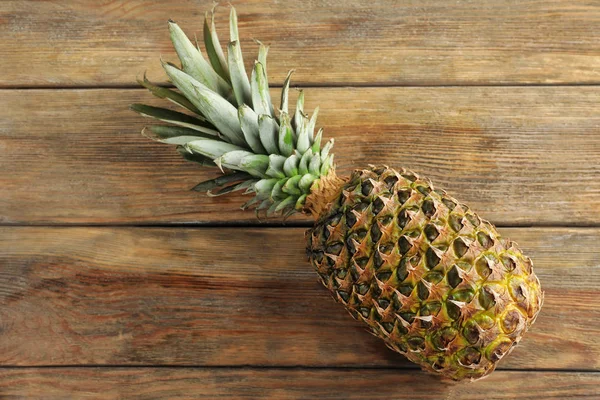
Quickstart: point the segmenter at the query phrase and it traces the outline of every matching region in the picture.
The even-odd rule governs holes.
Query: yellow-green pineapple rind
[[[543,297],[539,281],[532,269],[532,263],[512,241],[501,238],[493,225],[481,219],[466,206],[410,171],[398,171],[385,167],[374,167],[368,170],[356,170],[344,185],[339,196],[320,217],[315,227],[307,232],[307,252],[322,281],[337,301],[343,304],[353,317],[368,324],[373,333],[384,340],[387,346],[428,370],[456,380],[480,378],[492,372],[500,359],[511,351],[534,321],[542,305]]]

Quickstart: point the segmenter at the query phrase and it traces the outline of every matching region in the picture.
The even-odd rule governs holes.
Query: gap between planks
[[[120,369],[124,370],[129,369],[164,369],[199,370],[268,370],[276,371],[280,370],[297,371],[359,371],[363,370],[376,371],[413,371],[421,373],[425,373],[416,365],[384,366],[373,365],[357,366],[347,366],[343,365],[337,366],[290,365],[204,365],[151,364],[76,364],[50,365],[0,365],[0,370],[55,369]],[[510,373],[568,373],[591,374],[600,374],[599,370],[581,368],[577,369],[561,368],[508,368],[498,367],[494,372],[500,371]]]
[[[498,87],[508,88],[515,87],[595,87],[600,86],[600,82],[591,82],[580,83],[574,82],[554,83],[550,84],[542,83],[509,83],[505,84],[501,83],[481,84],[467,82],[458,84],[421,84],[417,82],[402,83],[374,82],[367,83],[353,82],[309,83],[294,83],[292,87],[300,89],[325,88],[444,88],[471,87],[475,88]],[[5,90],[95,90],[118,89],[122,90],[133,89],[141,89],[141,85],[123,84],[110,84],[106,85],[5,85],[0,85],[0,91]],[[277,84],[268,86],[272,89],[281,89],[282,85]],[[174,88],[174,85],[167,85],[159,84],[159,86],[170,88]]]
[[[245,222],[211,221],[206,223],[202,222],[188,222],[158,223],[154,222],[146,223],[67,223],[41,223],[37,222],[25,223],[0,223],[0,227],[13,228],[40,227],[38,228],[145,228],[204,228],[208,229],[227,228],[249,229],[260,228],[279,228],[284,229],[303,228],[307,229],[313,227],[314,223],[305,221],[292,221],[286,222],[274,217],[273,221],[265,222],[259,220],[255,222]],[[513,228],[526,229],[531,228],[566,229],[591,229],[600,228],[600,223],[580,223],[564,224],[537,222],[535,224],[529,223],[522,224],[516,223],[504,224],[499,222],[493,225],[498,228]]]

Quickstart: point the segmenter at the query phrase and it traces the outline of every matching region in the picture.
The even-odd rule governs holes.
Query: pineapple
[[[174,145],[184,158],[215,170],[220,175],[193,188],[216,196],[238,191],[254,196],[241,207],[286,216],[299,212],[311,215],[317,222],[306,234],[308,258],[335,300],[341,303],[354,318],[364,322],[372,333],[383,340],[387,346],[427,370],[455,380],[482,378],[493,371],[500,359],[511,351],[535,320],[542,306],[543,294],[529,258],[523,255],[515,243],[501,237],[494,227],[457,200],[411,171],[380,166],[355,170],[348,179],[336,176],[332,153],[333,139],[323,143],[323,130],[316,131],[317,108],[310,117],[304,112],[304,94],[300,91],[294,112],[289,111],[288,99],[291,71],[284,82],[279,109],[275,111],[269,92],[266,62],[268,47],[259,42],[258,56],[249,78],[244,66],[238,33],[236,12],[232,6],[230,17],[230,39],[225,56],[216,33],[212,12],[205,15],[204,32],[205,58],[199,47],[194,45],[175,22],[169,20],[169,31],[182,67],[165,62],[161,64],[178,91],[152,84],[145,76],[140,83],[158,97],[167,99],[183,108],[184,112],[138,104],[130,106],[138,113],[169,124],[144,127],[142,133],[153,140]]]

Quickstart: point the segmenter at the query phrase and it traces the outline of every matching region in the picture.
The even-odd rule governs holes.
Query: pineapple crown
[[[214,24],[214,9],[205,15],[203,36],[208,62],[196,42],[196,47],[175,22],[169,19],[170,36],[182,67],[161,60],[162,66],[171,81],[179,91],[153,84],[145,76],[138,82],[156,96],[170,101],[183,108],[184,112],[141,104],[133,104],[129,107],[140,114],[170,124],[146,126],[141,132],[144,136],[162,143],[173,144],[184,158],[220,172],[219,177],[199,183],[192,190],[207,191],[212,197],[243,190],[245,194],[254,192],[254,197],[243,205],[243,209],[252,207],[257,211],[266,210],[267,215],[282,214],[286,216],[303,209],[314,183],[333,170],[332,139],[321,148],[323,129],[314,134],[318,110],[318,106],[310,119],[305,113],[303,91],[299,92],[295,112],[291,115],[288,108],[288,96],[292,70],[288,74],[282,87],[280,109],[275,113],[269,89],[266,64],[268,47],[259,42],[259,52],[249,79],[245,69],[239,40],[236,10],[231,6],[230,21],[230,37],[226,57],[221,47]]]

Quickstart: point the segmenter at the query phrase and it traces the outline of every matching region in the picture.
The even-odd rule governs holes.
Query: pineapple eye
[[[368,181],[363,182],[361,186],[361,193],[365,196],[369,196],[371,193],[373,189],[373,184],[369,181],[371,180],[366,180]]]
[[[401,176],[411,182],[413,182],[417,180],[417,177],[413,174],[407,171],[402,173],[401,172]]]
[[[459,285],[462,281],[462,278],[461,280],[458,270],[458,266],[454,265],[447,274],[447,280],[451,287],[454,288]]]
[[[433,201],[428,199],[428,200],[423,201],[421,208],[424,214],[429,218],[430,218],[435,214],[436,210],[435,206],[433,202]]]
[[[367,307],[360,307],[358,310],[363,317],[365,318],[369,318],[370,313],[371,309]]]
[[[401,236],[399,240],[398,239],[398,244],[399,250],[401,254],[406,254],[412,247],[412,245],[405,236]]]
[[[457,238],[453,243],[453,248],[454,252],[457,257],[457,258],[461,258],[467,252],[468,248],[468,247],[461,238]]]
[[[478,232],[477,235],[477,239],[480,244],[486,249],[488,249],[493,245],[493,241],[491,237],[487,234],[483,232]]]
[[[326,248],[326,252],[329,254],[338,255],[340,254],[343,247],[343,244],[341,243],[336,243],[331,245]]]
[[[357,220],[356,216],[350,211],[345,214],[346,218],[346,224],[348,228],[351,228],[356,224]]]
[[[528,309],[527,304],[528,291],[526,286],[522,282],[512,281],[509,287],[509,291],[514,300],[520,305],[525,305],[524,309]]]
[[[505,339],[496,344],[493,344],[489,346],[486,352],[486,356],[490,361],[495,362],[499,361],[508,351],[514,343],[509,339]]]
[[[373,173],[374,172],[378,175],[380,175],[384,173],[386,169],[385,167],[381,166],[377,166],[372,169]]]
[[[474,318],[478,324],[483,330],[487,330],[492,328],[495,324],[495,320],[485,314],[481,314]]]
[[[513,271],[516,267],[516,263],[513,258],[508,255],[505,254],[501,256],[501,261],[506,271]]]
[[[355,265],[351,265],[349,268],[350,273],[353,281],[357,281],[359,278],[359,273],[357,270]]]
[[[450,226],[455,232],[459,232],[463,227],[464,225],[462,221],[463,217],[455,214],[453,214],[449,216],[448,222]]]
[[[502,323],[501,325],[503,330],[506,334],[510,334],[514,332],[520,323],[521,321],[521,315],[518,311],[514,310],[510,310],[502,319]]]
[[[337,213],[330,217],[327,223],[330,226],[334,227],[338,225],[342,217],[342,215],[341,213]]]
[[[420,281],[417,285],[417,292],[418,296],[421,300],[425,300],[429,297],[429,293],[430,294],[428,289],[423,282]]]
[[[414,286],[410,283],[406,283],[401,285],[398,287],[398,290],[401,294],[405,296],[409,296],[412,292],[414,288]]]
[[[364,269],[368,263],[369,259],[368,257],[360,257],[362,258],[355,259],[356,264],[362,269]]]
[[[408,274],[406,266],[408,260],[405,258],[401,260],[400,265],[396,270],[396,274],[398,282],[402,282],[407,278]]]
[[[356,289],[358,294],[363,295],[365,295],[367,292],[369,288],[369,286],[363,283],[363,284],[358,285],[357,289]]]
[[[439,235],[439,233],[436,227],[432,224],[428,224],[424,229],[424,231],[425,235],[430,242],[433,242]]]
[[[378,300],[378,303],[381,308],[385,310],[386,309],[387,309],[390,304],[390,301],[385,299],[382,299]]]
[[[422,337],[414,336],[416,337],[412,337],[408,338],[407,343],[410,348],[415,351],[421,351],[425,349],[425,342],[423,338]]]
[[[343,291],[337,291],[337,293],[344,302],[347,303],[349,299],[349,294],[347,292]]]
[[[432,340],[433,345],[439,350],[443,350],[447,348],[448,344],[454,340],[457,334],[457,332],[454,328],[450,327],[445,327],[433,335]]]
[[[378,198],[373,201],[372,207],[372,211],[373,215],[376,215],[380,213],[384,206],[384,203],[382,199],[378,197]]]
[[[419,264],[421,260],[421,256],[419,254],[415,254],[410,260],[410,262],[413,267],[417,267]]]
[[[399,314],[402,319],[409,323],[409,324],[413,322],[416,315],[415,313],[407,312],[403,312]]]
[[[463,366],[468,366],[479,363],[481,359],[481,353],[476,349],[472,347],[468,347],[461,350],[458,354],[458,360]]]
[[[443,279],[443,275],[442,273],[433,271],[429,273],[423,278],[427,281],[431,283],[438,283]]]
[[[457,320],[460,316],[460,308],[455,304],[451,302],[447,302],[446,304],[446,308],[448,316],[453,320]]]
[[[373,257],[374,259],[374,265],[375,269],[379,269],[384,263],[384,262],[379,252],[376,252]]]
[[[406,231],[404,235],[409,238],[413,238],[414,239],[420,236],[421,235],[421,231],[418,229],[414,229],[416,230]]]
[[[392,175],[385,178],[384,181],[388,187],[388,188],[391,192],[392,190],[397,182],[398,182],[398,177]]]
[[[382,325],[382,326],[387,333],[391,333],[394,327],[395,326],[391,323],[387,322],[384,322],[380,324]]]
[[[472,320],[471,320],[466,323],[464,328],[463,331],[463,335],[467,341],[471,344],[475,344],[479,339],[480,335],[479,328],[476,322]]]
[[[353,209],[358,212],[361,213],[366,210],[369,206],[370,204],[367,202],[361,202],[357,204]]]
[[[377,279],[382,282],[387,282],[393,273],[390,271],[384,271],[382,272],[378,272],[376,275]]]
[[[446,198],[442,198],[442,201],[447,208],[451,211],[455,208],[457,204],[451,200]]]
[[[482,278],[487,279],[489,275],[490,275],[492,271],[489,265],[487,264],[489,263],[488,259],[484,256],[483,256],[476,261],[476,268],[477,272]]]
[[[398,215],[397,221],[398,219],[398,225],[400,229],[404,229],[409,221],[410,219],[406,210],[402,210]]]
[[[439,264],[440,260],[440,258],[439,258],[431,247],[430,246],[427,250],[425,255],[426,259],[426,264],[429,269],[433,269],[435,266]]]
[[[371,294],[374,299],[379,298],[382,294],[381,290],[380,290],[378,285],[375,285],[371,287]]]
[[[411,197],[412,191],[411,189],[401,189],[403,190],[398,190],[397,195],[399,204],[403,204]]]
[[[459,290],[452,293],[449,297],[451,299],[456,301],[468,303],[469,302],[473,299],[474,295],[474,291],[470,289],[462,289],[464,290]]]
[[[356,253],[356,249],[354,245],[353,239],[354,237],[354,240],[356,235],[349,235],[346,240],[346,244],[349,254],[353,255]]]
[[[324,255],[324,252],[320,251],[315,251],[317,252],[312,253],[313,258],[316,262],[321,263],[323,259]]]
[[[387,226],[392,222],[393,218],[392,216],[384,216],[380,221],[383,226]]]
[[[389,255],[392,251],[395,245],[387,243],[389,244],[380,244],[379,249],[380,252],[384,254]]]
[[[432,369],[433,369],[436,371],[441,371],[445,368],[446,364],[446,361],[443,356],[442,358],[441,356],[437,358],[436,361],[431,364]]]
[[[481,223],[481,219],[477,216],[471,213],[467,213],[465,216],[465,217],[474,227],[478,227]]]
[[[493,292],[489,287],[483,287],[480,292],[479,297],[479,302],[484,309],[489,309],[493,306],[495,305],[495,300]]]
[[[356,234],[360,242],[362,240],[366,237],[367,233],[367,230],[363,229],[361,229],[357,231]]]
[[[437,315],[441,309],[441,303],[436,301],[428,303],[427,303],[422,306],[420,310],[420,315],[422,316]]]
[[[402,342],[401,342],[397,344],[398,348],[402,354],[406,354],[408,350],[406,343]],[[398,330],[402,333],[400,334],[405,334],[408,332],[406,328],[404,328],[400,323],[398,326]]]
[[[381,236],[381,232],[376,222],[371,228],[371,238],[373,242],[377,242],[380,240]]]
[[[425,186],[417,186],[416,189],[421,193],[426,196],[430,194],[428,193],[431,193],[431,189],[429,187]]]

